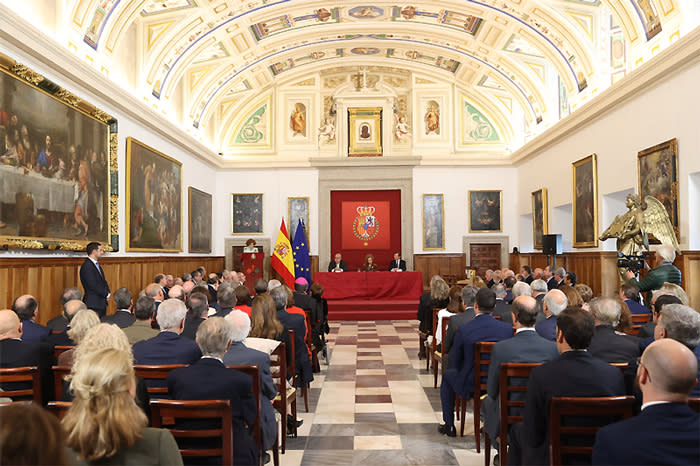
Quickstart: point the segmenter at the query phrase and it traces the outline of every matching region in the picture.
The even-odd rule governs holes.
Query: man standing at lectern
[[[399,252],[395,252],[393,256],[393,259],[389,267],[389,271],[394,272],[402,271],[406,271],[407,270],[405,261],[401,259],[401,255]]]
[[[109,286],[104,276],[104,272],[97,261],[104,255],[104,250],[102,246],[99,242],[92,242],[87,245],[86,250],[88,256],[80,267],[80,278],[84,291],[83,301],[89,309],[94,310],[101,318],[105,316],[107,304],[110,294]]]
[[[328,272],[346,272],[348,269],[346,262],[342,260],[342,255],[336,252],[334,260],[330,262],[328,268]]]

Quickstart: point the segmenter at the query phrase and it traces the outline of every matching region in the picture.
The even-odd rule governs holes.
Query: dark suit
[[[527,276],[529,277],[524,278],[524,280],[523,281],[529,285],[534,281],[534,277],[533,279],[532,275]]]
[[[388,271],[392,271],[393,269],[397,268],[403,271],[406,271],[407,269],[405,260],[399,259],[401,260],[395,261],[397,260],[392,260],[388,268]]]
[[[289,313],[285,310],[277,309],[277,316],[281,323],[288,329],[294,330],[295,360],[296,370],[298,377],[298,386],[301,387],[307,386],[314,379],[308,350],[305,341],[305,331],[306,327],[305,318],[299,315]]]
[[[328,268],[328,272],[331,272],[337,267],[341,268],[345,273],[348,270],[347,263],[343,260],[342,259],[338,265],[335,261],[330,261]]]
[[[536,322],[539,322],[545,319],[546,317],[543,310],[543,301],[546,294],[547,293],[542,293],[535,296],[535,298],[537,302],[537,308],[538,312]]]
[[[652,464],[679,465],[700,465],[700,416],[683,403],[669,403],[645,407],[638,416],[603,427],[597,432],[593,453],[593,464],[602,465],[629,465]]]
[[[202,322],[203,322],[207,319],[200,317],[194,317],[187,316],[184,328],[181,334],[181,337],[189,339],[193,341],[195,340],[197,331]]]
[[[94,264],[90,258],[86,258],[80,269],[80,278],[84,291],[83,300],[89,309],[95,310],[101,318],[106,314],[107,301],[107,297],[110,293],[110,288],[101,270]]]
[[[524,422],[512,426],[509,456],[509,464],[517,464],[540,465],[549,464],[549,425],[550,403],[552,397],[569,396],[579,397],[618,396],[625,394],[625,384],[620,370],[594,357],[586,351],[566,351],[556,358],[534,369],[528,382],[526,401],[524,412]]]
[[[547,284],[548,290],[556,289],[558,285],[558,283],[553,277],[549,278],[551,279],[545,280]]]
[[[588,349],[591,355],[606,362],[634,362],[640,355],[639,342],[637,338],[623,335],[619,335],[615,333],[613,327],[609,325],[599,325],[595,327],[594,334]]]
[[[626,303],[629,309],[632,314],[639,314],[643,315],[651,313],[650,312],[649,308],[646,307],[635,301],[631,299],[626,299],[624,302]]]
[[[218,310],[215,316],[220,317],[224,317],[234,310],[234,308],[223,308],[219,310]]]
[[[213,400],[217,399],[230,400],[231,404],[233,421],[233,450],[234,464],[247,465],[256,465],[259,457],[259,451],[256,445],[251,431],[257,412],[255,401],[252,391],[252,382],[249,376],[238,371],[227,369],[219,360],[211,358],[202,358],[190,366],[170,372],[166,378],[169,393],[174,399],[183,400]]]
[[[22,320],[22,341],[29,342],[38,342],[45,341],[47,337],[51,334],[51,329],[48,328],[36,323],[32,320]]]
[[[67,335],[67,330],[56,334],[50,334],[45,340],[45,342],[53,346],[75,346],[75,342]],[[70,327],[67,328],[70,329]]]
[[[551,315],[550,317],[537,323],[535,327],[537,333],[544,338],[549,340],[554,341],[556,337],[556,328],[557,318],[555,315]]]
[[[513,337],[499,342],[495,344],[492,351],[487,382],[487,390],[488,396],[484,398],[482,411],[484,416],[485,429],[493,441],[498,435],[500,415],[499,409],[500,373],[500,363],[535,363],[548,361],[554,359],[559,355],[556,344],[539,336],[534,329],[524,329],[519,331]],[[524,396],[516,399],[523,400]],[[525,385],[524,381],[519,385]]]
[[[63,331],[67,329],[68,322],[66,318],[61,314],[51,319],[47,323],[47,327],[51,330]]]
[[[508,323],[512,325],[512,319],[511,304],[507,303],[506,299],[503,300],[497,299],[496,304],[492,313],[493,316],[499,316],[501,321]]]
[[[51,367],[54,362],[53,357],[53,348],[49,343],[27,342],[17,339],[10,338],[8,339],[0,340],[0,368],[7,368],[33,366],[38,367],[41,377],[42,398],[45,402],[52,398],[53,388]],[[3,384],[3,389],[10,390],[24,389],[31,387],[31,382],[12,382]]]
[[[642,325],[637,335],[640,339],[645,339],[651,337],[653,338],[656,325],[656,323],[652,321],[650,321]]]
[[[229,349],[222,359],[225,365],[235,365],[248,364],[257,366],[260,372],[261,406],[261,422],[263,442],[263,450],[269,450],[274,443],[277,431],[277,426],[274,409],[269,400],[273,400],[278,392],[277,387],[272,378],[270,368],[270,358],[268,354],[248,347],[243,343],[234,341]]]
[[[450,354],[450,368],[444,372],[441,387],[441,396],[443,419],[446,425],[454,425],[454,414],[455,394],[468,399],[473,395],[474,377],[473,365],[474,343],[484,341],[500,341],[512,337],[512,326],[498,321],[488,314],[479,314],[470,322],[460,327],[456,334]]]
[[[476,316],[473,307],[469,307],[463,312],[455,315],[451,317],[446,331],[445,339],[442,343],[445,352],[449,352],[454,342],[454,338],[458,329],[463,325],[471,321]],[[450,367],[446,363],[445,367]]]
[[[114,324],[118,326],[123,329],[132,325],[136,320],[132,313],[128,310],[124,309],[119,309],[115,314],[102,317],[102,323]]]
[[[296,306],[302,309],[310,311],[314,310],[315,306],[315,302],[311,296],[304,293],[294,292],[293,295],[294,302]]]
[[[700,380],[700,345],[693,350],[693,351],[698,361],[698,380]],[[691,397],[700,397],[700,383],[697,383],[691,391],[690,394]]]
[[[158,335],[150,339],[138,342],[133,345],[134,363],[139,364],[163,365],[172,364],[191,364],[201,358],[201,351],[194,341],[184,338],[174,332],[168,331],[161,331]]]

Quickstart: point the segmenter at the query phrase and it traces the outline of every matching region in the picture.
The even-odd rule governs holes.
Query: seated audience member
[[[538,314],[537,323],[546,318],[542,309],[543,307],[543,301],[546,294],[548,290],[547,285],[545,281],[541,279],[536,279],[530,284],[531,290],[531,296],[536,299],[537,303]]]
[[[166,296],[169,290],[167,275],[163,274],[158,274],[154,279],[154,283],[158,284],[161,287],[164,298]]]
[[[543,273],[543,269],[538,267],[534,269],[533,270],[532,274],[533,278],[533,281],[538,279],[542,279]]]
[[[268,292],[278,287],[282,286],[282,284],[279,280],[275,279],[273,279],[268,282]]]
[[[568,301],[566,295],[560,290],[553,289],[547,292],[543,300],[543,304],[542,308],[545,318],[536,324],[535,327],[537,333],[544,338],[549,340],[554,341],[556,336],[556,329],[557,317],[568,305]]]
[[[450,318],[450,320],[445,337],[445,341],[442,343],[444,352],[449,352],[453,344],[455,335],[458,329],[463,325],[471,321],[475,317],[474,306],[475,299],[479,288],[468,285],[462,289],[462,300],[464,311]],[[449,367],[448,363],[444,361],[445,367]]]
[[[217,306],[218,299],[217,296],[217,291],[220,283],[219,276],[215,273],[210,273],[207,280],[207,285],[209,293],[211,300],[210,304]]]
[[[554,288],[559,288],[564,285],[566,285],[565,281],[564,280],[566,276],[566,270],[562,267],[557,267],[553,272]]]
[[[132,313],[133,300],[131,292],[127,288],[123,287],[114,292],[114,300],[117,310],[115,314],[109,315],[102,318],[103,322],[116,325],[123,329],[132,325],[136,320]]]
[[[267,281],[262,278],[258,278],[254,283],[254,287],[255,295],[257,296],[266,293],[268,290],[268,285]]]
[[[24,466],[38,465],[68,466],[68,462],[65,453],[65,435],[57,417],[33,403],[24,405],[11,405],[0,408],[0,452],[0,464]]]
[[[185,295],[185,299],[188,296],[197,285],[194,281],[190,280],[191,281],[184,282],[182,286],[182,289]]]
[[[619,304],[621,309],[620,318],[617,324],[614,329],[616,334],[621,335],[629,335],[632,331],[634,327],[633,326],[632,315],[626,303],[622,300],[615,296],[615,301]],[[590,311],[590,305],[588,310]]]
[[[625,386],[621,370],[593,356],[585,349],[589,346],[594,333],[595,321],[591,314],[579,308],[568,308],[557,315],[557,324],[556,343],[560,356],[534,369],[528,381],[526,400],[524,411],[524,422],[515,424],[511,430],[508,464],[539,465],[549,464],[549,419],[551,398],[565,396],[580,397],[619,396],[625,394]]]
[[[662,307],[661,313],[654,331],[654,336],[655,340],[660,340],[665,338],[669,338],[680,342],[693,352],[698,360],[698,364],[700,364],[700,314],[690,307],[679,304],[667,304]],[[693,397],[700,397],[700,385],[696,385],[689,394]]]
[[[523,279],[522,281],[529,285],[533,282],[535,278],[533,276],[531,267],[528,265],[522,265],[520,273]]]
[[[250,317],[251,308],[250,304],[251,300],[250,293],[247,287],[243,285],[239,285],[241,286],[236,287],[234,291],[235,292],[236,302],[234,309],[245,313]]]
[[[593,298],[593,291],[588,285],[579,283],[574,287],[579,294],[579,295],[583,301],[582,307],[586,310],[590,310],[588,305]]]
[[[556,344],[538,335],[534,328],[537,314],[536,300],[530,296],[520,296],[515,298],[512,306],[513,318],[513,326],[516,330],[515,336],[497,343],[493,346],[487,382],[487,396],[483,401],[484,426],[491,439],[495,441],[498,437],[500,417],[499,404],[499,398],[500,364],[505,363],[537,363],[552,360],[559,355]],[[523,400],[524,396],[518,399]]]
[[[277,287],[269,292],[270,296],[273,300],[275,305],[279,321],[289,329],[294,330],[295,359],[295,366],[298,377],[297,382],[298,387],[305,387],[314,379],[312,371],[311,363],[304,339],[306,320],[300,316],[288,313],[286,309],[288,295],[286,290],[282,287]]]
[[[23,295],[15,299],[11,309],[18,315],[22,323],[22,340],[29,342],[40,342],[45,340],[51,333],[51,329],[39,324],[34,321],[38,316],[39,304],[34,296],[28,295]]]
[[[62,422],[67,434],[67,447],[73,463],[77,465],[100,464],[130,464],[183,465],[177,444],[169,430],[148,428],[148,419],[134,401],[136,383],[131,352],[114,348],[96,349],[77,358],[71,376],[70,388],[74,396],[72,404]]]
[[[171,299],[176,299],[185,302],[186,296],[185,292],[182,286],[178,284],[176,284],[169,290],[168,294],[168,298]]]
[[[324,289],[320,283],[315,283],[310,287],[311,296],[315,303],[317,311],[317,315],[320,321],[316,321],[312,316],[312,342],[319,348],[320,344],[320,354],[327,362],[327,352],[325,340],[325,335],[331,331],[328,325],[328,305],[326,299],[323,297]]]
[[[230,347],[223,357],[223,363],[227,365],[233,365],[248,364],[257,366],[260,372],[261,408],[261,422],[263,438],[263,449],[268,450],[272,448],[276,437],[277,429],[277,423],[275,417],[275,412],[272,402],[278,392],[270,371],[270,358],[267,353],[247,347],[244,342],[250,331],[250,319],[244,312],[234,311],[228,314],[225,319],[230,323],[232,328],[231,335],[232,342]]]
[[[660,289],[660,291],[668,292],[678,297],[683,305],[688,306],[689,304],[689,299],[684,289],[680,286],[674,283],[664,282]]]
[[[577,283],[577,275],[573,272],[567,272],[564,281],[566,285],[573,287],[575,287]]]
[[[580,307],[584,304],[583,300],[578,292],[574,287],[567,285],[563,284],[557,288],[566,295],[567,299],[568,307]]]
[[[430,291],[424,294],[420,297],[417,318],[420,322],[419,326],[419,330],[427,334],[431,334],[432,330],[433,308],[445,308],[449,302],[449,287],[442,277],[438,275],[433,275],[430,281]],[[419,350],[424,351],[424,347]]]
[[[621,286],[619,294],[620,298],[626,303],[629,309],[632,314],[649,314],[649,309],[638,302],[639,296],[639,288],[628,282],[624,282]]]
[[[253,304],[251,312],[251,329],[248,340],[252,339],[265,340],[272,340],[285,343],[286,358],[289,364],[293,356],[291,352],[291,342],[289,336],[288,329],[278,320],[275,304],[269,294],[259,295]],[[270,345],[269,342],[262,342],[267,343],[266,347],[274,346],[268,353],[272,351],[278,345]],[[254,346],[255,349],[263,350],[258,346]],[[250,346],[246,340],[246,345]]]
[[[55,333],[48,336],[45,341],[50,344],[56,346],[58,345],[63,346],[74,346],[75,343],[70,338],[67,332],[70,330],[71,324],[71,320],[76,313],[80,310],[87,309],[87,307],[83,301],[73,300],[66,303],[65,308],[65,315],[67,319],[67,325],[66,330],[59,333]]]
[[[161,286],[155,283],[150,283],[145,289],[145,295],[153,298],[156,304],[156,315],[157,317],[158,308],[165,299],[165,294],[164,296],[163,290]]]
[[[133,349],[135,364],[155,364],[159,365],[172,364],[190,364],[200,358],[201,354],[195,342],[180,336],[183,329],[187,310],[183,302],[173,299],[168,299],[161,304],[157,317],[158,323],[161,329],[157,336],[134,344]]]
[[[492,312],[492,316],[500,317],[500,321],[507,323],[512,324],[511,306],[506,300],[508,292],[504,284],[498,284],[491,288],[494,292],[496,297],[496,303],[494,308]]]
[[[284,288],[287,293],[287,305],[286,309],[288,313],[298,315],[304,318],[305,328],[305,333],[304,337],[305,341],[310,337],[311,333],[306,316],[307,315],[305,310],[295,305],[294,294],[288,286],[284,285],[281,287]],[[312,351],[308,344],[306,345],[308,349],[309,357],[312,358]]]
[[[652,319],[641,327],[637,335],[639,338],[646,339],[651,339],[642,349],[646,347],[653,340],[655,327],[663,307],[668,304],[682,304],[680,299],[676,296],[671,294],[657,290],[653,294],[651,306],[652,310]]]
[[[229,283],[223,283],[219,288],[217,293],[219,308],[219,310],[216,314],[217,317],[224,317],[233,310],[237,303],[237,300],[235,292],[236,287],[235,287]]]
[[[292,296],[294,303],[294,305],[306,311],[310,312],[315,311],[315,301],[307,294],[308,288],[308,282],[305,277],[301,277],[295,280],[294,287],[294,291]]]
[[[473,396],[474,376],[474,343],[482,341],[500,341],[512,337],[513,330],[512,325],[498,321],[490,315],[495,305],[496,299],[495,293],[488,289],[480,289],[476,296],[474,319],[460,327],[455,336],[454,343],[450,351],[449,369],[444,372],[440,390],[444,424],[439,425],[438,432],[451,437],[456,437],[456,430],[454,426],[454,413],[455,397],[457,393],[465,399],[469,399]]]
[[[484,275],[484,279],[483,280],[485,281],[486,287],[490,288],[494,283],[494,271],[491,269],[487,269]]]
[[[652,343],[644,352],[637,370],[638,385],[642,393],[643,402],[640,415],[604,427],[598,431],[593,451],[593,464],[602,465],[638,465],[642,464],[693,465],[700,464],[700,416],[687,405],[688,395],[692,387],[697,384],[698,360],[687,347],[675,341],[665,339]]]
[[[621,312],[620,304],[612,298],[600,297],[592,300],[590,304],[591,310],[591,314],[595,320],[595,327],[594,334],[590,343],[588,350],[591,355],[604,361],[609,363],[614,362],[624,362],[633,363],[640,354],[638,338],[622,335],[617,335],[613,328],[618,325]]]
[[[187,302],[187,314],[184,328],[181,336],[194,341],[196,337],[196,333],[199,326],[208,316],[209,309],[207,297],[202,293],[197,292],[191,294]]]
[[[72,300],[82,300],[82,292],[76,287],[65,288],[60,298],[62,309],[63,309],[61,314],[51,319],[47,323],[47,327],[53,331],[63,331],[67,329],[68,320],[65,314],[65,307],[66,303]]]
[[[233,420],[233,464],[258,465],[259,452],[253,437],[252,428],[257,412],[255,401],[252,391],[252,381],[249,376],[238,371],[227,369],[222,360],[231,345],[232,324],[221,317],[210,317],[202,323],[197,332],[196,341],[201,351],[202,357],[195,361],[190,366],[172,371],[167,376],[168,393],[176,400],[230,400]]]
[[[135,319],[134,323],[128,327],[124,328],[123,330],[127,337],[130,345],[138,342],[152,338],[159,334],[158,330],[152,328],[152,321],[155,310],[155,303],[152,297],[143,296],[138,298],[133,307],[133,312]]]
[[[464,312],[464,305],[462,299],[461,290],[458,286],[454,286],[449,289],[449,301],[446,307],[438,311],[437,316],[437,322],[435,336],[434,336],[439,349],[442,342],[442,318],[455,316],[457,314]]]
[[[68,331],[68,335],[77,347],[90,329],[100,324],[100,318],[94,311],[87,309],[79,310],[71,321],[71,327]],[[69,367],[73,366],[73,362],[75,347],[60,354],[57,363],[60,366],[65,366]]]

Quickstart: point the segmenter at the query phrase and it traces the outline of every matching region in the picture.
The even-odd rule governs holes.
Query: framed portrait
[[[534,249],[543,249],[543,236],[548,234],[548,213],[547,188],[542,188],[531,193],[532,205],[533,237],[533,245]]]
[[[258,193],[249,194],[247,193],[234,193],[232,196],[232,234],[263,234],[263,193]]]
[[[127,197],[127,238],[126,251],[182,252],[182,163],[130,137],[127,140],[127,168],[126,175]]]
[[[598,217],[597,194],[597,154],[593,154],[573,163],[572,167],[573,211],[573,247],[579,248],[584,247],[598,247]]]
[[[475,191],[469,191],[469,232],[502,232],[502,191],[477,190]]]
[[[444,238],[444,199],[442,194],[424,194],[422,199],[423,201],[423,215],[422,219],[423,233],[423,250],[438,250],[445,249]]]
[[[288,197],[288,217],[289,225],[290,241],[293,241],[295,236],[299,221],[301,219],[304,227],[304,231],[306,238],[307,246],[309,242],[309,197]]]
[[[370,108],[348,108],[348,157],[382,156],[382,111],[381,107],[374,107]]]
[[[87,242],[98,241],[110,252],[118,249],[118,212],[117,123],[114,118],[11,58],[0,53],[0,247],[24,249],[55,249],[84,251]]]
[[[639,193],[643,202],[646,196],[653,196],[663,204],[666,209],[678,240],[680,241],[679,216],[678,173],[678,157],[677,140],[675,138],[644,150],[638,153],[638,173]]]
[[[189,241],[189,253],[210,253],[212,249],[211,245],[212,241],[212,195],[204,192],[192,187],[188,187],[188,209]]]

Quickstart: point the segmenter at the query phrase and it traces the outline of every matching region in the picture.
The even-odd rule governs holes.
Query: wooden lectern
[[[249,289],[251,296],[255,296],[254,289],[254,284],[257,279],[263,277],[263,273],[264,253],[260,252],[254,253],[245,253],[241,253],[242,271],[246,275],[245,286]]]

